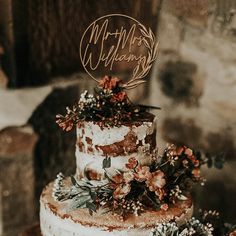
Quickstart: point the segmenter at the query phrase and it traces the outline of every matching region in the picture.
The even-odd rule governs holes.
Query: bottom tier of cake
[[[40,223],[41,231],[43,236],[149,236],[153,229],[160,223],[166,223],[175,220],[180,225],[186,222],[192,216],[193,208],[192,200],[190,198],[185,201],[180,201],[174,205],[170,206],[167,211],[162,210],[156,211],[147,211],[138,216],[133,215],[124,221],[110,213],[103,214],[95,213],[91,216],[87,209],[80,209],[70,212],[69,213],[66,207],[69,202],[60,202],[56,201],[52,198],[53,184],[51,182],[43,191],[40,201]]]

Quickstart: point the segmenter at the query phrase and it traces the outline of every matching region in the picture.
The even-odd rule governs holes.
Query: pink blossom
[[[126,184],[122,185],[119,185],[113,193],[114,200],[115,199],[121,199],[123,198],[130,192],[131,188],[130,184]]]
[[[151,172],[151,177],[147,179],[146,183],[150,190],[151,191],[155,191],[160,188],[163,188],[165,186],[166,182],[164,174],[161,170],[158,170],[156,171],[152,173]]]
[[[126,163],[126,168],[130,169],[134,169],[138,164],[138,162],[134,157],[130,157],[132,158],[129,158],[127,165]]]
[[[135,170],[136,172],[134,174],[135,180],[139,181],[137,182],[142,182],[150,178],[151,176],[150,170],[148,166],[141,166],[139,164]]]

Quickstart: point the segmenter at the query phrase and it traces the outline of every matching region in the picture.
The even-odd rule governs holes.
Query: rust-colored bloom
[[[72,129],[74,125],[74,123],[72,119],[68,117],[69,118],[62,119],[60,118],[56,120],[56,122],[63,130],[68,131],[72,130]]]
[[[234,231],[230,233],[229,236],[236,236],[236,231]]]
[[[156,197],[157,195],[159,199],[161,202],[164,198],[164,197],[166,194],[165,190],[162,188],[157,188],[155,191]]]
[[[103,89],[107,89],[111,90],[115,88],[121,83],[121,79],[117,78],[117,77],[106,76],[99,81],[99,86],[103,88]]]
[[[185,150],[186,147],[184,146],[177,146],[173,144],[169,145],[168,145],[167,149],[167,153],[172,156],[178,156],[182,154]]]
[[[142,182],[145,181],[150,178],[151,175],[150,170],[148,166],[144,166],[138,165],[135,170],[136,172],[134,174],[135,181],[136,179],[138,182]]]
[[[188,159],[190,159],[194,166],[195,167],[199,167],[199,163],[200,165],[199,160],[198,161],[195,155],[190,155],[192,156],[188,156]]]
[[[194,168],[192,171],[193,176],[196,178],[200,178],[200,169],[198,168]]]
[[[112,96],[112,99],[110,99],[114,102],[123,102],[127,97],[127,96],[126,92],[122,92],[124,91],[116,93]]]
[[[130,184],[122,184],[124,185],[119,185],[113,193],[114,200],[115,199],[121,199],[123,198],[130,192],[131,188]]]
[[[169,210],[168,209],[168,204],[164,203],[166,204],[162,204],[160,208],[165,211]]]
[[[198,161],[196,157],[193,153],[193,150],[189,148],[186,148],[184,153],[188,156],[186,157],[191,160],[195,167],[198,167],[200,163],[199,164],[199,159]]]
[[[184,153],[188,156],[192,156],[193,154],[193,153],[192,149],[188,148],[186,148]]]
[[[129,158],[127,165],[126,163],[126,168],[130,169],[134,169],[138,164],[138,162],[134,157],[130,157],[132,158]]]
[[[124,179],[123,180],[123,175],[121,174],[117,174],[113,176],[112,175],[112,179],[111,177],[112,181],[113,181],[117,184],[118,184],[122,183]]]
[[[158,170],[156,171],[150,174],[152,175],[147,179],[146,183],[149,188],[150,191],[155,191],[164,187],[166,183],[166,181],[164,177],[165,177],[164,173],[160,170]]]
[[[179,146],[181,147],[176,147],[176,155],[181,155],[185,149],[183,146]]]

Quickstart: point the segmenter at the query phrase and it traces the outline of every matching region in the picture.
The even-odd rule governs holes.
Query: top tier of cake
[[[156,147],[156,133],[155,116],[149,113],[145,113],[145,115],[139,117],[135,120],[121,124],[119,127],[104,127],[94,122],[86,122],[80,123],[77,127],[76,159],[77,163],[77,179],[85,176],[91,179],[101,179],[103,174],[102,163],[105,157],[111,157],[111,164],[113,168],[124,171],[126,170],[125,164],[127,163],[129,158],[134,157],[139,161],[141,165],[147,165],[151,163],[152,154]]]

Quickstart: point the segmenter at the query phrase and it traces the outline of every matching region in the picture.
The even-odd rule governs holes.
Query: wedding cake
[[[135,64],[131,79],[127,81],[116,77],[106,76],[99,80],[90,73],[89,74],[97,83],[93,95],[85,91],[81,94],[79,101],[71,108],[67,108],[66,114],[57,116],[57,124],[67,132],[75,128],[77,136],[76,145],[76,173],[70,177],[65,177],[62,173],[58,174],[56,180],[46,186],[41,195],[40,204],[40,223],[42,236],[153,236],[176,235],[192,235],[193,230],[198,235],[212,235],[212,225],[203,225],[191,218],[193,211],[193,202],[191,196],[191,188],[194,183],[201,183],[205,181],[200,174],[200,166],[212,161],[187,147],[168,144],[163,153],[159,153],[156,143],[158,117],[150,113],[150,109],[160,109],[157,107],[133,104],[128,97],[127,90],[132,89],[145,82],[144,78],[148,73],[157,54],[157,45],[154,34],[140,23],[129,17],[121,15],[109,15],[99,19],[91,24],[84,34],[90,33],[87,37],[82,36],[82,41],[86,38],[90,41],[82,45],[81,61],[86,71],[90,68],[92,72],[101,65],[111,68],[122,60]],[[111,33],[108,20],[111,18],[123,17],[134,22],[130,30],[125,30],[123,26]],[[107,54],[103,54],[104,45],[110,37],[113,40]],[[102,49],[97,60],[92,56],[97,55],[99,41]],[[184,228],[181,234],[179,230],[187,221],[190,228]],[[138,56],[134,55],[139,46],[143,46]],[[125,54],[127,47],[129,53]],[[92,45],[95,49],[94,55]],[[122,50],[120,55],[118,49]]]
[[[55,181],[51,183],[43,190],[40,201],[40,223],[43,236],[61,236],[124,235],[146,236],[151,234],[159,224],[174,222],[178,225],[182,225],[192,217],[193,205],[189,190],[190,183],[201,181],[199,166],[203,163],[201,156],[196,155],[191,149],[183,146],[168,145],[163,154],[158,156],[156,142],[156,117],[147,111],[147,106],[135,105],[130,102],[127,95],[122,89],[123,81],[117,78],[105,76],[100,82],[94,95],[89,94],[85,91],[76,105],[71,109],[67,108],[67,113],[64,117],[59,114],[57,122],[63,129],[69,131],[75,126],[77,131],[76,152],[76,175],[69,177],[65,177],[60,173]]]

